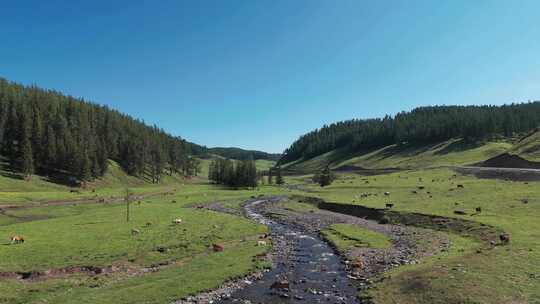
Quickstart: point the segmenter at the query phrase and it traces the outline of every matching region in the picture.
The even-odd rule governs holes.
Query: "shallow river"
[[[236,291],[228,299],[222,299],[219,303],[242,303],[246,304],[267,303],[359,303],[356,297],[358,292],[356,288],[351,284],[340,258],[328,244],[315,235],[311,235],[289,226],[270,220],[257,211],[266,201],[257,201],[246,204],[245,208],[247,216],[260,222],[270,227],[274,248],[276,250],[275,267],[263,275],[262,279],[256,281],[244,288]]]

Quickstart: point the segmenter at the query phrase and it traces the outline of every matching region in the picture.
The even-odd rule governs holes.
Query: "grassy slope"
[[[7,176],[4,171],[0,171],[0,205],[5,205],[22,204],[30,202],[37,202],[67,200],[96,199],[123,195],[125,188],[129,188],[133,192],[137,194],[141,194],[154,192],[162,190],[174,185],[185,182],[183,178],[179,176],[172,176],[164,175],[161,183],[156,185],[142,179],[125,174],[116,162],[111,161],[109,165],[107,173],[101,178],[89,184],[87,189],[78,189],[80,193],[70,193],[72,188],[51,182],[45,178],[36,175],[32,177],[32,181],[25,181],[21,179]]]
[[[528,160],[540,162],[540,130],[527,135],[520,140],[514,144],[514,145],[509,151],[509,153],[518,155]]]
[[[359,152],[354,154],[343,150],[335,150],[318,156],[308,160],[293,163],[285,166],[289,170],[304,173],[313,172],[320,169],[329,162],[334,169],[343,166],[355,166],[372,169],[385,168],[423,168],[452,165],[465,165],[481,161],[504,152],[513,146],[509,143],[505,142],[493,142],[467,143],[462,140],[456,139],[435,144],[419,146],[403,145],[405,146],[392,145],[376,150]]]
[[[315,185],[304,186],[316,191],[309,195],[315,195],[330,201],[357,204],[373,207],[384,208],[386,203],[393,202],[395,211],[409,211],[469,219],[499,227],[510,233],[512,240],[510,245],[478,253],[462,240],[458,240],[457,245],[468,248],[453,254],[438,257],[428,263],[409,267],[390,275],[372,293],[379,303],[540,303],[540,223],[537,218],[540,213],[540,195],[538,182],[525,183],[496,180],[482,180],[474,177],[458,175],[454,177],[455,172],[448,169],[427,169],[366,177],[350,174],[344,174],[330,186],[322,189]],[[305,183],[303,177],[289,178],[289,182]],[[453,214],[457,209],[466,211],[469,215],[461,216]],[[471,216],[476,207],[481,207],[483,212],[479,215]],[[378,194],[363,198],[359,198],[362,193]],[[526,205],[520,201],[526,197],[530,202]],[[419,191],[416,186],[424,186],[425,190]],[[462,184],[465,188],[457,188],[457,184]],[[382,195],[386,191],[390,192],[389,196]],[[419,194],[414,194],[411,190],[417,190]]]

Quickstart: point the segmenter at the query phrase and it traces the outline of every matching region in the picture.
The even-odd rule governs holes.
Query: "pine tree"
[[[32,148],[29,138],[25,137],[22,141],[22,166],[21,170],[25,177],[25,179],[29,180],[34,172],[34,164]]]
[[[43,133],[42,122],[41,117],[38,110],[34,110],[33,113],[32,127],[31,138],[31,142],[33,149],[34,156],[34,160],[39,161],[43,160],[43,148],[42,143]]]
[[[45,160],[43,164],[45,166],[50,170],[54,169],[54,168],[58,161],[57,148],[57,144],[56,135],[52,125],[49,125],[47,129],[46,136],[46,140],[44,141],[45,147],[45,157],[44,155]]]
[[[84,186],[87,182],[91,180],[92,176],[92,164],[86,148],[83,148],[81,155],[79,167],[78,178]]]
[[[25,179],[29,180],[34,172],[34,161],[32,145],[31,140],[32,133],[31,131],[32,127],[32,123],[30,119],[30,114],[27,107],[21,105],[20,112],[21,112],[20,117],[21,118],[20,123],[19,151],[21,160],[21,170],[25,178]]]
[[[268,174],[268,183],[269,185],[273,184],[273,180],[272,169],[269,169]]]
[[[319,173],[315,174],[314,178],[313,179],[318,182],[321,187],[324,187],[331,184],[334,181],[335,177],[331,170],[329,165],[326,165]]]
[[[282,167],[278,166],[276,168],[276,183],[277,185],[281,185],[284,184],[284,180],[282,176],[281,168]]]

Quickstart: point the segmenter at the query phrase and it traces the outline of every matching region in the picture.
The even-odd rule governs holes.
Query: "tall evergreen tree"
[[[269,185],[273,184],[273,180],[272,169],[269,169],[268,174],[268,183]]]
[[[328,164],[321,170],[321,171],[315,174],[313,178],[315,182],[319,183],[320,187],[324,187],[329,185],[334,181],[335,177]]]
[[[276,178],[276,184],[279,185],[285,184],[284,183],[284,179],[283,179],[281,170],[281,166],[278,165],[275,170]]]
[[[22,139],[22,166],[21,170],[25,177],[25,179],[30,179],[32,175],[33,173],[34,175],[34,166],[33,153],[30,138],[26,137]]]

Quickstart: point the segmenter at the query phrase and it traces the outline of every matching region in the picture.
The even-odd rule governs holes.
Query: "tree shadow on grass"
[[[423,153],[427,151],[432,150],[436,148],[441,144],[439,143],[434,143],[418,144],[397,144],[390,146],[384,148],[380,150],[381,151],[372,157],[377,157],[383,159],[395,156],[397,155],[403,157],[412,157]]]
[[[451,153],[460,152],[467,150],[470,150],[478,147],[482,145],[482,142],[477,140],[473,140],[459,139],[447,145],[441,149],[435,152],[436,155],[443,155]]]

